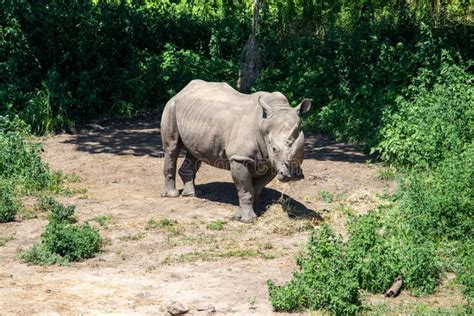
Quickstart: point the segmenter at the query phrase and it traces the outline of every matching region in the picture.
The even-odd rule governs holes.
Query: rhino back
[[[177,125],[181,139],[186,149],[198,158],[203,160],[212,165],[222,168],[228,168],[228,159],[254,158],[258,150],[255,134],[258,130],[258,125],[261,112],[257,102],[258,94],[250,95],[241,94],[224,83],[212,83],[196,80],[187,85],[183,90],[174,97]]]

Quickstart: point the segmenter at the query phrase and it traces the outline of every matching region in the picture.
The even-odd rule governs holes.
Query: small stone
[[[212,313],[216,312],[216,311],[215,307],[209,304],[210,305],[205,305],[199,306],[195,309],[198,311],[206,311],[210,313]]]
[[[174,315],[180,315],[185,314],[190,310],[187,308],[182,304],[178,302],[174,301],[167,306],[167,310],[169,314]]]

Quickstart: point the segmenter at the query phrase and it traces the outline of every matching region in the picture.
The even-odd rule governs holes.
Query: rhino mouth
[[[304,179],[304,176],[302,170],[299,166],[296,167],[291,170],[285,166],[278,172],[277,176],[277,180],[284,182],[296,181]]]

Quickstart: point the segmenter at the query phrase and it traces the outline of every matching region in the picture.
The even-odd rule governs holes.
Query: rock
[[[189,309],[179,302],[173,301],[167,306],[167,310],[169,314],[174,315],[181,315],[186,314],[189,310]]]
[[[196,310],[201,312],[203,311],[207,311],[208,313],[212,313],[216,312],[216,311],[215,307],[209,304],[210,305],[206,305],[198,306],[196,309]]]

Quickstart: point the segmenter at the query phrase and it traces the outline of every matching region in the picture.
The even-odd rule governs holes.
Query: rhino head
[[[301,166],[304,155],[304,135],[300,128],[300,116],[308,111],[311,106],[311,99],[305,99],[295,108],[291,108],[286,98],[280,94],[280,97],[271,99],[267,101],[261,96],[258,101],[263,110],[263,118],[261,122],[260,129],[264,138],[269,160],[274,170],[277,170],[277,180],[284,182],[303,179],[304,178]]]

